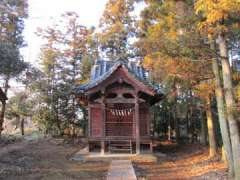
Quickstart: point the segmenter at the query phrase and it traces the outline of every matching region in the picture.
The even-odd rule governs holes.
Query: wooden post
[[[88,118],[87,116],[88,120],[88,127],[87,128],[88,130],[87,135],[89,139],[91,136],[91,107],[89,102],[88,104],[88,109],[87,107],[88,113]],[[88,138],[87,147],[87,151],[90,152],[90,143]]]
[[[136,92],[135,101],[135,114],[136,130],[136,154],[140,154],[140,136],[139,121],[139,105],[137,93]]]
[[[153,153],[153,141],[151,139],[150,146],[150,152]]]
[[[105,141],[103,140],[101,140],[101,155],[104,155],[105,153]]]
[[[105,101],[105,96],[103,92],[102,94],[102,100],[101,104],[102,114],[101,112],[102,116],[102,133],[101,148],[101,153],[102,155],[105,154],[105,134],[106,136],[105,127],[106,114]]]
[[[91,107],[89,102],[88,107],[88,137],[91,137]]]
[[[105,138],[106,134],[106,127],[105,129],[106,122],[105,124],[106,116],[106,112],[105,103],[102,103],[102,137]]]
[[[152,117],[151,112],[150,114],[149,104],[147,104],[147,135],[150,136],[151,136],[151,131]]]
[[[90,152],[90,144],[89,140],[88,140],[86,148],[87,152]]]

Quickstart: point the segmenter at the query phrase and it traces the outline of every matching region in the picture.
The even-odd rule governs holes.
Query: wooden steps
[[[122,153],[128,153],[132,154],[132,141],[130,140],[124,140],[122,141],[110,141],[108,142],[109,148],[109,152],[111,153],[115,153],[113,152],[117,153],[121,152]]]

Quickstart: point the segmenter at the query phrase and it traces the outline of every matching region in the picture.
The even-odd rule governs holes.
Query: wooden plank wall
[[[139,115],[140,125],[140,136],[148,136],[149,134],[149,129],[150,123],[149,125],[150,121],[149,120],[150,116],[149,111],[149,107],[147,105],[143,104],[141,104],[140,107]]]
[[[91,107],[91,112],[90,110],[91,114],[91,136],[94,137],[101,137],[102,133],[102,114],[101,107],[97,107],[98,106],[94,107]]]

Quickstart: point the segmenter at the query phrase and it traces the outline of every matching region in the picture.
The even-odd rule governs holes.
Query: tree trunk
[[[15,129],[16,131],[18,127],[20,122],[20,116],[16,115],[16,124]]]
[[[221,155],[221,159],[223,162],[225,162],[229,164],[228,161],[227,157],[226,157],[226,151],[225,151],[224,146],[221,147],[221,153],[223,154]],[[229,176],[233,176],[233,174],[231,175],[229,171]],[[230,170],[229,170],[230,171]]]
[[[224,97],[221,82],[218,63],[216,58],[213,58],[212,61],[212,68],[215,78],[215,93],[217,104],[218,117],[219,121],[220,128],[223,144],[223,148],[222,159],[226,158],[228,163],[229,170],[229,174],[232,178],[234,169],[233,162],[232,149],[231,144],[230,137],[227,120],[224,111]],[[216,50],[215,49],[214,41],[213,43],[210,37],[211,44],[210,45],[212,50]]]
[[[224,36],[223,35],[219,35],[218,41],[222,65],[223,81],[225,93],[225,100],[226,104],[227,118],[229,123],[230,137],[232,146],[232,150],[234,167],[235,179],[238,180],[240,179],[240,142],[239,131],[237,121],[235,117],[234,116],[234,112],[235,104],[233,92],[232,78],[232,74],[229,63],[228,58],[227,44]]]
[[[206,110],[207,118],[208,134],[209,140],[209,156],[211,157],[215,157],[217,154],[217,148],[215,134],[215,130],[213,122],[213,118],[211,108],[211,101],[210,96],[207,100],[207,106]]]
[[[6,107],[6,102],[4,102],[6,101],[2,102],[2,105],[0,117],[0,138],[3,130],[4,130],[3,127],[5,113]]]
[[[167,132],[168,134],[167,133],[168,137],[168,141],[171,141],[171,115],[169,110],[168,112],[168,125],[167,129],[168,128]]]
[[[180,142],[179,126],[179,121],[177,115],[177,90],[176,83],[175,78],[172,86],[172,91],[174,95],[172,111],[174,125],[175,135],[176,143],[179,144]]]
[[[178,118],[175,117],[174,119],[175,123],[175,131],[176,143],[179,144],[180,144],[180,137],[179,126],[179,122]]]
[[[25,119],[23,118],[22,117],[20,127],[21,131],[21,135],[24,136],[25,132],[24,129],[24,125]]]
[[[168,141],[171,141],[171,125],[168,125]]]
[[[0,138],[2,133],[3,129],[3,126],[5,114],[6,108],[6,102],[5,100],[2,104],[1,112],[0,117]],[[9,86],[9,81],[10,77],[8,75],[5,80],[4,92],[7,97],[7,94]]]
[[[201,109],[200,111],[200,115],[201,119],[200,117],[201,121],[200,119],[201,125],[201,132],[200,143],[203,145],[207,145],[207,127],[206,123],[207,125],[206,120],[207,119],[203,118],[203,113]]]
[[[180,139],[179,124],[179,120],[177,116],[177,112],[175,111],[177,111],[176,106],[177,102],[175,100],[175,104],[173,109],[173,113],[174,125],[175,133],[176,143],[179,144],[180,144]]]

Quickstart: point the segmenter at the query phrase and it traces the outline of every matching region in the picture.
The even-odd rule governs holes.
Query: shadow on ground
[[[77,179],[86,180],[102,180],[106,179],[107,172],[109,168],[109,161],[97,161],[89,162],[73,161],[69,159],[84,146],[81,142],[77,145],[67,142],[63,139],[49,138],[43,138],[41,139],[34,139],[18,141],[0,146],[0,179],[7,180],[73,180]],[[146,162],[143,157],[141,161],[135,161],[134,166],[135,172],[139,180],[178,180],[182,179],[205,180],[223,180],[227,179],[226,165],[218,159],[209,159],[207,148],[196,144],[179,146],[175,144],[165,142],[165,143],[160,142],[156,148],[156,155],[159,154],[157,161],[151,162]]]
[[[198,180],[225,180],[229,178],[227,178],[226,165],[217,158],[213,159],[209,159],[208,152],[207,148],[200,145],[192,144],[194,145],[186,145],[178,146],[174,144],[166,142],[164,143],[159,143],[158,147],[156,147],[157,151],[160,151],[166,155],[158,158],[158,163],[135,163],[134,167],[136,174],[140,180],[183,180],[187,179]]]

